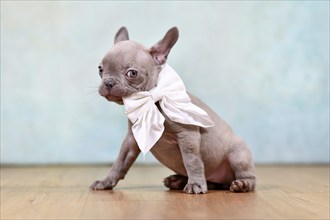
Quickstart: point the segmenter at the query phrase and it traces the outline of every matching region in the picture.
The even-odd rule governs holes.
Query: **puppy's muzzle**
[[[104,85],[106,86],[109,91],[116,85],[116,82],[115,81],[111,79],[108,79],[104,81]]]
[[[116,88],[114,88],[117,84],[117,83],[114,79],[108,78],[104,79],[103,79],[101,84],[99,88],[99,93],[100,95],[105,97],[112,94],[114,89]]]

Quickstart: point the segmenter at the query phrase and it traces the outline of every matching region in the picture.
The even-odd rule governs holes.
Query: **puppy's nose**
[[[105,86],[109,89],[113,88],[113,87],[116,83],[112,80],[108,80],[104,82]]]

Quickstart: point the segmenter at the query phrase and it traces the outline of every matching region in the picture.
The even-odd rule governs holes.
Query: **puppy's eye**
[[[138,73],[136,70],[129,70],[126,74],[126,76],[130,78],[134,78],[137,77]]]
[[[98,66],[99,72],[100,77],[102,77],[103,70],[101,66]]]

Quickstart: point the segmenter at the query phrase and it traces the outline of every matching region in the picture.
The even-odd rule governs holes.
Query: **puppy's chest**
[[[177,143],[177,137],[175,134],[176,127],[176,123],[172,121],[169,119],[161,108],[159,104],[159,102],[157,102],[155,103],[159,111],[161,112],[165,119],[164,125],[165,129],[163,134],[159,142],[166,142],[167,144],[176,145]]]
[[[157,103],[156,101],[155,105],[156,105],[158,109],[164,117],[165,119],[164,125],[165,129],[164,133],[174,133],[178,130],[178,126],[176,122],[174,122],[170,119],[169,118],[164,112],[160,106],[158,101]]]

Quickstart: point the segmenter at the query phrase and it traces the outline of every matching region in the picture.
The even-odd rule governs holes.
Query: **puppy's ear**
[[[165,34],[164,38],[160,40],[160,41],[150,48],[150,53],[157,65],[161,65],[165,63],[167,59],[167,57],[172,47],[173,47],[177,40],[179,36],[179,32],[177,27],[173,27]]]
[[[121,27],[117,32],[115,36],[114,43],[115,44],[119,42],[120,41],[130,40],[129,39],[128,31],[126,27]]]

